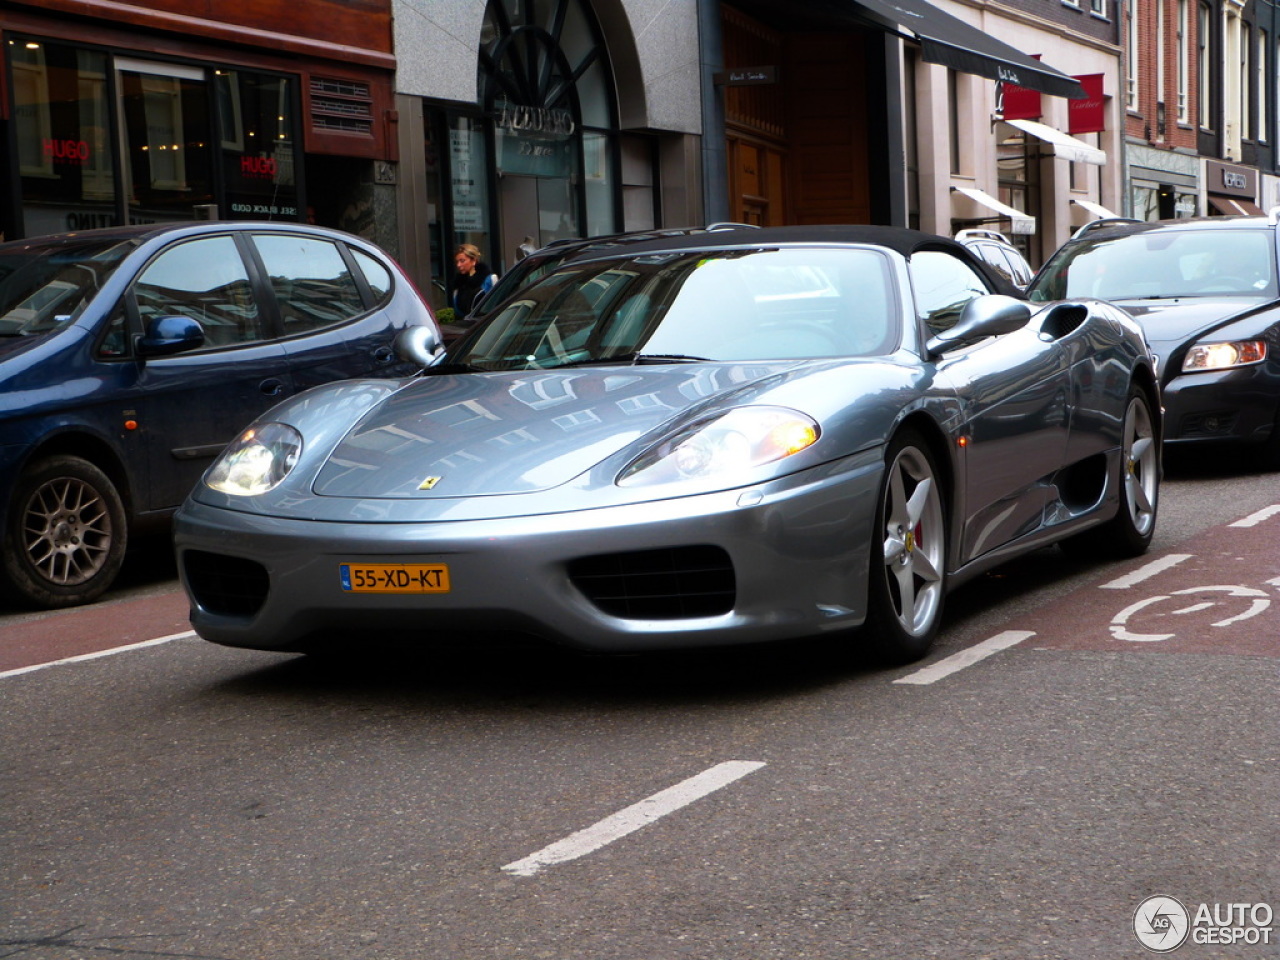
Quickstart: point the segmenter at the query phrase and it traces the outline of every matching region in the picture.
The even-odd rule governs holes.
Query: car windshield
[[[46,333],[75,319],[132,248],[131,242],[115,239],[41,245],[15,244],[10,249],[0,249],[0,336],[27,336]]]
[[[679,362],[689,360],[729,361],[879,355],[893,350],[898,343],[900,309],[894,296],[888,259],[878,250],[863,248],[783,248],[773,249],[690,251],[621,257],[564,265],[525,289],[485,323],[455,345],[443,359],[443,367],[486,370],[531,369],[600,363]]]
[[[1267,229],[1231,230],[1213,228],[1200,230],[1145,231],[1112,238],[1101,234],[1064,247],[1043,269],[1028,294],[1035,302],[1093,297],[1105,300],[1138,300],[1195,297],[1238,296],[1273,298],[1278,296],[1273,232]]]
[[[534,282],[559,264],[570,251],[567,248],[564,252],[556,254],[536,253],[520,261],[500,277],[496,284],[476,305],[471,315],[476,320],[482,319],[499,306],[521,286]]]

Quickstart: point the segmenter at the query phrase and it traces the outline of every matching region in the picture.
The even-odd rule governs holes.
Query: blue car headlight
[[[1182,366],[1182,373],[1218,370],[1259,363],[1265,360],[1267,355],[1267,343],[1262,340],[1249,340],[1245,341],[1223,342],[1197,344],[1188,351]]]
[[[813,445],[821,434],[818,424],[804,413],[782,407],[747,406],[689,423],[649,448],[622,471],[616,482],[621,486],[639,486],[726,476],[740,476],[742,471],[780,461]]]
[[[268,492],[282,482],[296,464],[302,448],[302,437],[296,429],[283,423],[272,422],[251,426],[228,446],[205,475],[204,483],[212,489],[229,495],[252,496]]]

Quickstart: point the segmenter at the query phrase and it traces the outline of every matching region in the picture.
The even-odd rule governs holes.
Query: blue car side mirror
[[[155,318],[148,322],[145,333],[136,341],[136,349],[139,356],[165,356],[197,348],[205,344],[205,335],[202,326],[192,318],[174,315]]]

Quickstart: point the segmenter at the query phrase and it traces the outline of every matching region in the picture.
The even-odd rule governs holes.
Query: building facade
[[[310,15],[299,18],[288,4],[239,4],[211,17],[207,4],[136,2],[125,0],[8,0],[0,10],[0,84],[0,135],[6,145],[0,165],[0,231],[11,238],[119,224],[198,219],[313,219],[364,233],[394,249],[396,231],[380,231],[379,225],[394,221],[395,195],[388,184],[397,157],[393,106],[395,65],[389,0],[308,0]]]
[[[729,221],[766,224],[843,222],[905,225],[947,235],[973,227],[1004,231],[1038,264],[1084,222],[1117,213],[1148,218],[1254,209],[1280,203],[1276,174],[1280,46],[1275,0],[771,0],[307,0],[308,16],[298,17],[293,3],[256,3],[218,14],[190,0],[9,0],[0,11],[2,45],[0,227],[9,238],[125,222],[204,217],[309,219],[369,236],[396,254],[435,306],[443,306],[457,243],[476,243],[494,270],[505,270],[526,250],[562,238]]]
[[[617,0],[497,0],[465,4],[442,0],[394,0],[395,43],[399,64],[397,91],[401,248],[402,260],[415,276],[432,278],[430,288],[437,304],[451,268],[451,250],[459,243],[474,243],[495,270],[508,268],[525,250],[558,239],[702,222],[700,80],[696,10],[692,3],[655,4]]]

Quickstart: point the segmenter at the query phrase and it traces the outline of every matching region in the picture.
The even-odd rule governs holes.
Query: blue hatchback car
[[[90,602],[108,589],[122,565],[130,530],[149,520],[164,520],[176,509],[215,455],[249,423],[277,402],[314,385],[355,376],[391,377],[415,373],[392,349],[398,332],[411,325],[435,325],[430,310],[393,261],[377,247],[355,236],[301,224],[208,222],[127,227],[0,243],[0,590],[28,605],[51,608]]]

